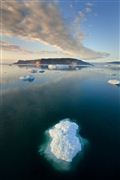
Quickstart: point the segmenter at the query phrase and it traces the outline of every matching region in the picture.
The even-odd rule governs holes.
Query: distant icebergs
[[[70,66],[69,65],[59,64],[61,65],[58,64],[54,65],[50,64],[49,66],[48,64],[48,69],[51,70],[66,70],[70,69]]]
[[[43,69],[33,68],[35,69],[30,69],[29,72],[32,73],[44,73],[46,71]]]
[[[36,78],[34,76],[30,75],[24,75],[26,76],[22,76],[18,79],[25,81],[30,81],[30,82],[34,80]]]
[[[37,73],[37,69],[31,69],[30,72],[33,73]]]
[[[111,79],[113,80],[108,80],[108,83],[114,85],[120,85],[120,81],[115,79]]]
[[[38,72],[40,73],[44,73],[46,71],[42,69],[39,69]]]
[[[70,167],[69,167],[71,163],[78,153],[81,153],[83,150],[84,145],[86,142],[87,141],[78,135],[79,126],[74,122],[70,121],[70,119],[64,119],[47,131],[46,131],[49,138],[49,140],[47,143],[47,145],[43,146],[40,147],[39,152],[44,154],[47,158],[49,160],[53,162],[54,163],[54,167],[57,168],[57,166],[59,170],[69,170]]]

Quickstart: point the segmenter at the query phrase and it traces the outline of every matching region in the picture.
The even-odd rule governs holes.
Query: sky
[[[1,58],[2,62],[14,62],[20,59],[34,59],[52,57],[56,58],[59,57],[69,57],[89,61],[101,62],[118,60],[120,59],[119,50],[119,39],[120,41],[119,32],[119,4],[119,0],[54,0],[11,0],[1,0],[0,11],[1,18],[0,25],[0,35],[1,39],[0,40]]]

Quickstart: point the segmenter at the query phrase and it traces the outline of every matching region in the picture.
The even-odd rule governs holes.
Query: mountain
[[[39,64],[43,65],[47,65],[51,64],[53,65],[57,64],[61,64],[65,65],[63,64],[72,65],[78,65],[85,66],[92,65],[92,64],[85,62],[81,60],[70,58],[45,58],[47,59],[41,58],[43,59],[28,60],[19,60],[13,64],[24,65],[30,65],[28,64],[32,65],[30,64],[34,65]]]

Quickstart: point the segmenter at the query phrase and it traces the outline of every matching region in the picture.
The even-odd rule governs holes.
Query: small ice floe
[[[50,162],[53,162],[53,166],[57,169],[62,170],[69,170],[70,168],[71,163],[78,153],[82,153],[80,154],[83,155],[82,151],[83,151],[84,144],[86,143],[86,140],[81,137],[78,133],[79,127],[76,123],[71,121],[68,119],[64,119],[52,127],[52,128],[47,131],[46,131],[49,138],[50,139],[45,146],[41,146],[39,150],[40,153],[44,153],[48,160],[50,160]]]
[[[24,81],[30,81],[30,82],[34,80],[36,78],[34,76],[30,75],[24,75],[26,76],[22,76],[18,79],[20,79]]]
[[[30,72],[33,73],[37,73],[37,69],[31,69]]]
[[[38,72],[40,73],[44,73],[46,71],[42,69],[39,69]]]
[[[113,80],[108,80],[108,83],[114,85],[120,85],[120,81],[115,79],[111,79]]]
[[[49,66],[48,64],[48,69],[51,70],[56,70],[56,68],[57,70],[56,65],[54,65],[50,64]]]
[[[76,67],[75,70],[79,70],[79,67]]]

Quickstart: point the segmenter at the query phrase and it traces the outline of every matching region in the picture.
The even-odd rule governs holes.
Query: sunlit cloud
[[[5,41],[0,41],[0,47],[1,51],[8,51],[12,52],[10,51],[15,52],[20,52],[25,54],[29,54],[33,52],[28,50],[27,50],[17,45],[15,45]]]
[[[84,8],[82,10],[78,11],[78,14],[74,20],[74,26],[72,27],[72,31],[75,32],[74,35],[75,39],[79,42],[77,43],[81,42],[82,45],[84,43],[82,43],[86,38],[86,37],[85,33],[81,31],[81,26],[82,22],[87,21],[87,15],[91,13],[92,11],[93,4],[91,3],[86,3]]]
[[[79,34],[76,36],[71,36],[70,28],[65,23],[63,19],[62,15],[58,7],[58,1],[49,1],[45,2],[41,1],[22,1],[22,2],[14,0],[15,1],[7,1],[3,2],[1,7],[2,15],[2,28],[1,33],[6,35],[13,36],[13,35],[19,37],[35,40],[52,45],[53,46],[57,47],[62,51],[68,54],[73,56],[77,56],[84,59],[93,59],[100,58],[108,56],[108,54],[106,53],[97,52],[86,47],[83,44],[84,33],[79,28]],[[92,7],[89,2],[89,4],[87,4],[84,11],[80,13],[78,17],[77,17],[80,23],[86,16],[86,13],[90,13],[92,11]],[[74,35],[77,32],[73,32]]]
[[[61,51],[46,51],[48,50],[44,51],[46,50],[36,51],[30,51],[26,49],[21,47],[21,46],[16,45],[6,41],[0,41],[0,50],[2,57],[2,58],[6,59],[15,60],[23,58],[24,59],[39,59],[44,57],[48,58],[49,57],[69,57],[69,55],[68,54]]]

